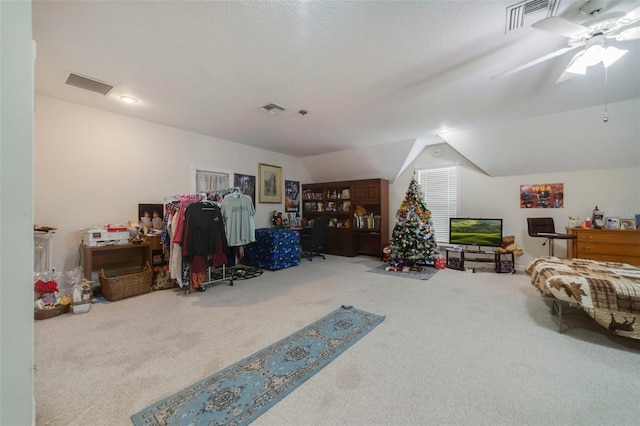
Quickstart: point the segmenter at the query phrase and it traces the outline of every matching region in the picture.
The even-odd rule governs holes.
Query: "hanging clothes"
[[[254,219],[255,211],[251,197],[247,195],[242,194],[238,187],[223,198],[221,210],[223,218],[228,245],[233,247],[245,245],[255,241],[255,224]]]
[[[220,208],[214,204],[209,202],[197,202],[192,204],[186,209],[183,229],[182,244],[182,254],[191,260],[194,255],[199,255],[212,256],[213,260],[211,266],[217,267],[227,262],[225,253],[228,247],[223,220]]]

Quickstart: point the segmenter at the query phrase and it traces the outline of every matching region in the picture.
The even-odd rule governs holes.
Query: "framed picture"
[[[606,220],[606,228],[611,229],[619,229],[620,227],[620,219],[617,217],[607,217]]]
[[[563,183],[547,183],[543,184],[536,184],[520,185],[520,208],[563,208],[564,202],[564,188]]]
[[[296,181],[285,180],[285,212],[299,212],[300,194],[300,182]]]
[[[158,230],[162,230],[164,226],[163,221],[163,204],[139,204],[138,207],[139,223],[140,227],[146,226],[149,230],[153,229]]]
[[[277,166],[270,165],[259,163],[259,178],[260,182],[259,191],[259,203],[274,203],[278,204],[282,203],[283,182],[282,177],[282,168]]]
[[[237,174],[234,173],[234,187],[240,188],[242,194],[250,196],[253,202],[253,205],[255,209],[256,196],[255,198],[256,184],[256,177],[251,175]]]
[[[626,229],[635,230],[637,226],[637,224],[635,218],[621,218],[620,221],[620,228],[622,229]]]

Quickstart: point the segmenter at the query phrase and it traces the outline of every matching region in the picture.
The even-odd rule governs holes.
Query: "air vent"
[[[506,10],[506,19],[505,34],[522,27],[526,16],[542,10],[547,10],[547,17],[554,16],[557,14],[561,0],[525,0],[510,6]]]
[[[114,86],[100,81],[79,75],[77,74],[71,73],[66,81],[66,84],[83,89],[87,90],[104,95],[106,95],[112,90]]]
[[[270,103],[259,108],[261,109],[271,113],[271,114],[275,114],[279,112],[285,111],[285,108],[281,106],[274,103]]]

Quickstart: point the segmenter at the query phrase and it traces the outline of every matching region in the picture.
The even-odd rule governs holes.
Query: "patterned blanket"
[[[615,334],[640,340],[640,268],[625,263],[606,262],[583,259],[564,259],[553,257],[542,257],[532,260],[524,270],[531,277],[532,283],[542,294],[563,301],[579,305],[600,324]]]

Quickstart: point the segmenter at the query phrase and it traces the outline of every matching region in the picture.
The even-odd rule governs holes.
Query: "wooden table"
[[[83,245],[81,252],[81,264],[83,268],[85,278],[91,281],[92,272],[103,269],[118,269],[133,268],[139,266],[145,266],[148,262],[151,266],[152,256],[151,242],[143,242],[143,243],[94,247]]]

